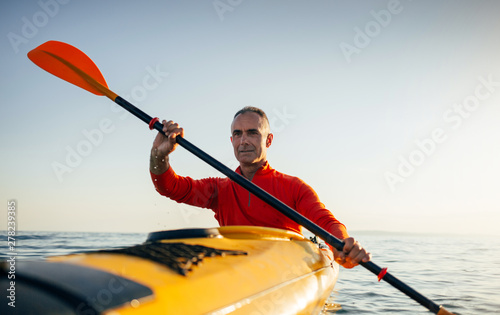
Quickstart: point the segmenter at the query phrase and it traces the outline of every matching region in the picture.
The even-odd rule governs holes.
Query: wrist
[[[150,172],[156,175],[159,175],[163,173],[168,170],[169,166],[169,160],[168,155],[163,155],[158,153],[158,149],[153,148],[151,152],[150,159]]]

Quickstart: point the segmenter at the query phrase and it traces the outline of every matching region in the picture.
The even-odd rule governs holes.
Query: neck
[[[240,164],[240,168],[242,175],[246,178],[251,181],[256,172],[264,165],[266,161],[264,160],[258,163],[246,165],[244,164]]]

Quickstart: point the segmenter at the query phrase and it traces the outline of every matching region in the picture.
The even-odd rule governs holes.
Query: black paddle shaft
[[[273,196],[244,177],[230,169],[182,137],[176,137],[177,143],[193,154],[213,167],[244,188],[295,222],[301,225],[311,232],[319,237],[341,252],[344,246],[344,242],[340,240],[307,218],[291,208]],[[439,312],[440,306],[431,301],[389,273],[386,273],[383,277],[384,280],[422,305],[435,314]],[[134,115],[149,125],[153,118],[124,99],[119,96],[115,98],[115,102]],[[359,264],[378,276],[383,269],[371,261],[364,263]],[[166,136],[163,130],[163,125],[157,120],[152,127]]]

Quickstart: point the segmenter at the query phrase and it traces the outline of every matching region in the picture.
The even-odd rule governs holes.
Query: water
[[[434,302],[457,314],[500,314],[500,237],[425,236],[421,235],[416,236],[395,234],[377,235],[373,233],[363,233],[355,237],[372,253],[374,262],[381,267],[388,267],[389,272]],[[361,267],[350,270],[342,269],[332,298],[343,307],[337,314],[430,314],[427,310],[384,281],[378,282],[376,276]]]
[[[373,255],[373,261],[381,267],[388,267],[388,271],[398,278],[438,304],[442,304],[450,311],[460,314],[500,314],[500,238],[496,237],[427,236],[419,235],[387,234],[371,233],[357,233],[356,237]],[[350,270],[341,268],[339,280],[329,302],[341,304],[341,309],[336,314],[432,314],[424,308],[385,282],[378,282],[375,276],[360,266]],[[16,243],[17,259],[36,259],[49,256],[107,248],[114,248],[133,245],[141,243],[146,239],[147,234],[141,234],[53,232],[18,232]],[[0,259],[6,259],[8,252],[5,230],[1,239]]]

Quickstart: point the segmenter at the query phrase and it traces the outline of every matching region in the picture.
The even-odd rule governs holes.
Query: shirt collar
[[[266,161],[257,171],[254,176],[258,176],[267,174],[268,173],[273,171],[273,170],[270,166],[267,160]],[[238,168],[236,170],[237,173],[241,175],[242,175],[240,166],[238,166]]]

